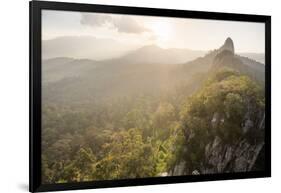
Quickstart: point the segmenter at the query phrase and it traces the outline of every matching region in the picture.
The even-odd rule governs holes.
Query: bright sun
[[[151,26],[152,30],[155,34],[157,39],[157,42],[161,44],[165,44],[165,42],[169,41],[172,37],[172,28],[169,22],[163,21],[155,21]]]

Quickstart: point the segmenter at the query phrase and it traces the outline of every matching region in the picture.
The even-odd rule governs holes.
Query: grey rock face
[[[234,44],[231,38],[229,36],[225,41],[223,45],[220,49],[221,51],[226,50],[227,50],[233,53],[234,54],[235,52],[234,48]]]
[[[186,162],[183,160],[181,161],[174,167],[172,171],[169,172],[169,176],[174,176],[187,175],[188,173],[186,170]]]
[[[243,125],[242,129],[244,134],[248,132],[254,125],[252,120],[248,119],[245,121],[244,127]]]
[[[200,165],[202,166],[196,170],[190,171],[186,165],[186,161],[182,160],[175,166],[173,170],[169,172],[169,175],[175,176],[186,175],[213,174],[218,173],[241,172],[252,171],[256,169],[255,165],[259,156],[262,156],[262,151],[264,147],[264,143],[262,142],[254,145],[250,144],[244,139],[232,145],[228,144],[224,144],[222,140],[218,136],[214,140],[205,147],[205,163]]]
[[[236,171],[234,172],[240,172],[251,171],[255,164],[256,160],[262,149],[265,143],[260,143],[256,145],[251,145],[244,139],[236,143],[231,145],[227,144],[224,144],[220,138],[216,137],[214,141],[208,144],[205,149],[205,156],[206,164],[203,165],[209,167],[204,167],[200,168],[200,172],[204,174],[215,173],[224,173]]]

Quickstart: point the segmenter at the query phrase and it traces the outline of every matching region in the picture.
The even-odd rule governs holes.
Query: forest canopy
[[[189,174],[200,168],[205,158],[205,148],[217,135],[226,143],[235,143],[245,136],[241,127],[245,121],[245,116],[249,116],[253,120],[258,120],[257,115],[264,110],[264,95],[260,86],[248,77],[234,70],[224,68],[214,73],[202,84],[201,88],[188,97],[178,97],[171,94],[162,98],[143,96],[119,99],[117,103],[113,101],[104,105],[83,107],[62,107],[58,104],[54,105],[46,104],[43,108],[43,152],[42,156],[43,164],[43,183],[57,183],[102,180],[139,178],[170,175],[180,160],[185,160]],[[259,133],[250,136],[249,141],[257,140]]]

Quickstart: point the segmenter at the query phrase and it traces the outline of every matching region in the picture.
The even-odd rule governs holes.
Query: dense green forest
[[[253,60],[235,54],[232,40],[229,37],[221,48],[211,51],[204,56],[183,64],[173,64],[135,63],[131,60],[121,58],[102,62],[61,58],[45,61],[43,65],[42,149],[42,180],[44,184],[90,181],[184,175],[191,175],[232,172],[242,172],[264,169],[264,118],[265,99],[264,92],[264,65]]]
[[[188,162],[190,171],[197,169],[204,158],[204,148],[211,139],[218,135],[227,143],[232,143],[242,137],[241,124],[247,111],[247,103],[251,103],[258,112],[264,108],[264,97],[262,89],[253,81],[249,77],[242,75],[236,71],[228,69],[221,69],[208,78],[195,93],[184,98],[171,95],[160,98],[145,96],[140,96],[132,98],[128,97],[109,102],[99,106],[93,104],[86,107],[65,107],[58,105],[47,105],[43,107],[43,153],[42,157],[43,163],[43,183],[58,183],[78,181],[104,180],[115,179],[138,178],[168,175],[169,171],[175,166],[179,158],[185,157]],[[212,120],[214,112],[224,117],[224,122],[214,127]],[[249,141],[258,139],[259,132],[249,136]],[[187,147],[192,151],[183,151]],[[254,116],[258,113],[252,112]]]
[[[119,99],[118,101],[99,106],[92,105],[81,109],[47,105],[43,107],[43,174],[43,178],[46,183],[78,181],[133,178],[159,176],[163,173],[168,171],[174,163],[176,159],[176,154],[180,154],[182,144],[184,140],[179,117],[179,109],[169,101],[169,98],[163,99],[152,98],[152,97],[139,96],[139,97]]]

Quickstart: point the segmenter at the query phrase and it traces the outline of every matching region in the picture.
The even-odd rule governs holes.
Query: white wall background
[[[28,61],[29,52],[28,47],[29,40],[28,0],[2,0],[0,7],[0,104],[0,192],[7,193],[28,192],[28,186],[28,102],[29,98],[28,89],[28,78],[29,74]],[[106,0],[67,0],[73,2],[90,3],[148,7],[178,9],[209,11],[222,12],[230,12],[254,14],[263,14],[272,15],[272,124],[272,178],[262,179],[236,180],[228,181],[206,182],[171,185],[163,185],[93,190],[74,191],[76,192],[115,193],[147,193],[151,192],[155,193],[174,192],[180,193],[193,192],[210,192],[222,193],[253,192],[257,193],[272,192],[280,192],[281,190],[281,128],[281,114],[279,110],[281,107],[281,46],[281,7],[278,0],[257,0],[253,1],[247,0],[180,0]]]

